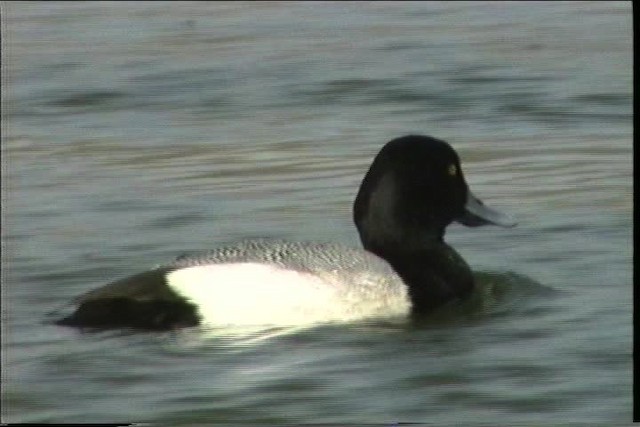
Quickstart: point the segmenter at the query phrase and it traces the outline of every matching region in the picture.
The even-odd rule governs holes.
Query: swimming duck
[[[462,257],[444,241],[445,228],[453,221],[472,227],[488,224],[510,227],[516,225],[510,217],[487,207],[470,191],[464,177],[458,155],[447,142],[429,136],[409,135],[389,141],[378,153],[363,180],[353,206],[353,218],[364,249],[353,248],[336,243],[318,243],[260,239],[245,241],[198,254],[181,256],[162,266],[108,284],[75,299],[76,310],[55,323],[68,326],[106,328],[128,327],[161,330],[192,326],[298,325],[325,322],[341,322],[377,318],[426,314],[450,301],[466,298],[474,288],[473,272]]]

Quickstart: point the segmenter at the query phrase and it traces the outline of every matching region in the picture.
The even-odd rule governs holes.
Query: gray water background
[[[412,421],[445,425],[539,423],[622,423],[631,420],[632,242],[632,18],[630,2],[319,2],[181,2],[2,2],[2,422],[146,422],[175,425],[326,422],[347,423]],[[48,314],[89,289],[167,261],[184,252],[206,249],[247,237],[270,237],[360,244],[349,213],[358,185],[374,155],[387,140],[409,133],[429,134],[449,141],[458,150],[469,185],[486,203],[516,216],[520,225],[515,229],[450,227],[446,238],[476,271],[477,279],[494,293],[418,325],[361,324],[322,327],[286,333],[265,331],[246,337],[210,335],[198,328],[172,333],[141,334],[128,331],[85,333],[48,324]]]

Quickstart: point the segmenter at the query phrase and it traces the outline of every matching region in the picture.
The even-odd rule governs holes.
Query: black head
[[[408,135],[391,141],[385,145],[376,157],[364,178],[354,204],[354,219],[364,248],[387,260],[408,286],[415,314],[421,314],[456,298],[462,298],[470,293],[474,286],[472,271],[461,256],[443,240],[446,227],[454,220],[468,226],[491,224],[510,226],[515,225],[509,218],[487,207],[471,193],[465,181],[458,156],[448,143],[429,136]]]
[[[389,141],[377,155],[363,180],[354,204],[354,220],[365,248],[379,254],[381,247],[403,252],[418,250],[426,245],[443,241],[445,229],[452,221],[457,220],[465,225],[474,226],[492,223],[502,225],[512,225],[506,217],[485,207],[469,190],[464,178],[458,155],[448,143],[430,136],[410,135]]]

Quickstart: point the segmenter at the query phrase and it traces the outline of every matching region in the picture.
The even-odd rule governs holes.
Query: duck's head
[[[511,227],[516,224],[511,218],[484,205],[469,189],[465,180],[458,155],[448,143],[430,136],[409,135],[389,141],[377,155],[363,180],[354,204],[354,220],[365,248],[383,256],[386,251],[412,252],[442,242],[446,227],[453,221],[472,227],[489,224]]]

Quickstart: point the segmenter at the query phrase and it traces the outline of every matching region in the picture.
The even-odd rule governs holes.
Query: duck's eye
[[[450,164],[448,167],[448,174],[451,176],[456,176],[457,174],[458,169],[456,165],[454,164]]]

